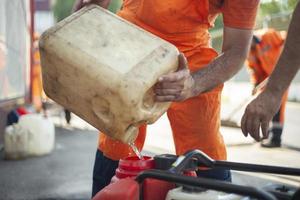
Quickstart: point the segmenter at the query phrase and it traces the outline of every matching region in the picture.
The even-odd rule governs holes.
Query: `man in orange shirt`
[[[281,33],[276,31],[272,29],[266,30],[261,30],[253,36],[250,53],[248,57],[248,64],[251,70],[252,80],[254,86],[257,86],[267,78],[269,77],[273,70],[281,53],[283,47],[284,41],[284,37],[285,33]],[[280,108],[272,120],[272,125],[269,130],[271,136],[267,140],[263,140],[261,144],[262,147],[281,147],[281,137],[283,129],[284,122],[284,118],[285,106],[287,98],[287,92],[286,92],[282,101]]]
[[[220,114],[221,94],[223,83],[241,69],[248,53],[259,0],[141,0],[124,0],[122,8],[119,12],[119,16],[164,39],[175,45],[182,53],[179,57],[179,67],[177,72],[160,77],[155,87],[156,101],[173,101],[167,113],[171,126],[177,155],[180,155],[191,149],[200,149],[213,158],[219,160],[225,160],[227,156],[224,141],[219,131],[220,125]],[[120,159],[134,154],[129,146],[114,140],[100,133],[98,150],[96,156],[93,180],[93,196],[110,182]],[[209,28],[213,27],[214,21],[218,14],[223,14],[224,24],[223,48],[220,56],[210,45]],[[198,176],[223,180],[230,180],[231,176],[229,170],[198,170]],[[143,146],[146,134],[146,126],[142,126],[135,144],[140,151]],[[110,0],[85,0],[85,4],[90,3],[95,3],[105,8],[109,5]]]

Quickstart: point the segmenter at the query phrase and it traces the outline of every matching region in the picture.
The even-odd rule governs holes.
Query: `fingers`
[[[154,85],[155,89],[155,90],[164,89],[168,89],[181,90],[183,88],[184,84],[183,82],[161,82]]]
[[[192,78],[192,76],[188,68],[187,60],[186,60],[185,56],[181,53],[178,57],[178,66],[179,64],[177,71],[160,77],[157,82],[155,86],[154,91],[156,95],[156,101],[182,101],[192,96],[193,96],[194,82]]]
[[[249,119],[248,122],[250,124],[249,129],[248,128],[250,134],[256,141],[260,141],[261,139],[259,129],[260,131],[260,122],[259,118],[258,118],[254,116],[255,117],[251,116],[253,117]]]
[[[263,138],[263,139],[267,139],[269,135],[268,128],[269,130],[269,123],[270,122],[266,121],[261,123],[261,127]]]
[[[156,95],[155,100],[158,102],[166,102],[170,101],[168,102],[175,101],[176,100],[176,96],[172,95],[169,95],[165,96],[167,95],[161,96]]]
[[[169,101],[177,102],[185,100],[185,98],[180,94],[178,95],[157,95],[155,96],[155,100],[158,102],[171,102]]]
[[[180,95],[181,91],[181,89],[155,89],[155,91],[156,95],[160,96],[167,95],[171,95],[175,96]]]
[[[246,137],[247,137],[249,133],[256,141],[260,141],[261,139],[260,134],[261,120],[261,116],[256,113],[251,106],[251,104],[249,104],[246,109],[241,121],[241,127],[243,135]]]
[[[241,127],[243,135],[246,137],[248,136],[247,125],[247,112],[245,112],[242,118],[241,123]]]
[[[159,83],[164,82],[176,82],[184,80],[189,74],[189,71],[187,70],[184,70],[175,72],[165,75],[161,76],[158,80]]]
[[[179,64],[177,72],[178,71],[184,69],[188,69],[188,63],[186,58],[183,53],[180,53],[178,57]]]

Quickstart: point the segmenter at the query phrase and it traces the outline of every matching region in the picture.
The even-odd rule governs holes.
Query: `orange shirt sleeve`
[[[223,6],[222,5],[222,10],[224,22],[224,26],[235,28],[246,29],[252,29],[255,25],[256,15],[259,3],[259,0],[225,0]]]

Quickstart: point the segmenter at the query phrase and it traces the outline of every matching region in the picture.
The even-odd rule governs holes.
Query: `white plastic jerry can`
[[[166,200],[250,200],[250,198],[248,197],[244,197],[237,195],[233,194],[229,194],[222,192],[212,190],[196,191],[188,191],[183,189],[183,187],[179,187],[169,191],[167,195]]]
[[[109,136],[129,144],[136,138],[139,125],[146,123],[153,123],[166,111],[171,103],[158,103],[154,101],[154,95],[152,88],[160,76],[176,70],[178,66],[178,51],[176,47],[154,35],[95,5],[91,5],[75,13],[48,30],[41,36],[40,45],[43,83],[46,94],[51,98]]]
[[[54,149],[55,139],[55,128],[53,123],[50,119],[46,118],[41,115],[37,114],[29,114],[25,115],[22,115],[19,120],[18,124],[21,128],[21,129],[26,131],[28,135],[28,155],[35,156],[44,155],[49,153]]]
[[[40,115],[36,114],[29,114],[21,116],[18,123],[13,125],[6,128],[4,138],[4,150],[6,159],[21,159],[25,158],[29,156],[38,156],[48,154],[53,150],[55,142],[55,128],[53,123],[49,119],[45,118]]]
[[[15,124],[10,126],[6,127],[4,135],[4,155],[5,159],[12,160],[23,159],[27,157],[28,155],[28,135],[27,131],[21,128],[18,124]]]

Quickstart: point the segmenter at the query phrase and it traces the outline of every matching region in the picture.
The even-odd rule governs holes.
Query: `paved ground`
[[[1,152],[0,167],[0,200],[31,199],[54,199],[89,199],[91,192],[92,169],[96,146],[97,134],[95,131],[86,131],[76,130],[72,131],[64,129],[58,128],[56,130],[56,146],[54,152],[50,155],[42,157],[30,158],[25,160],[15,161],[7,161],[3,160],[3,152]]]
[[[3,161],[1,152],[0,167],[0,200],[17,199],[89,199],[91,191],[91,182],[93,162],[95,153],[97,137],[97,132],[90,126],[77,118],[73,118],[73,125],[81,129],[70,130],[61,128],[56,128],[56,147],[53,153],[47,156],[36,158],[32,158],[20,161]],[[222,131],[228,148],[228,156],[231,161],[287,166],[300,168],[300,152],[289,148],[269,149],[263,149],[258,144],[254,144],[252,139],[243,137],[239,129],[227,128],[222,127]],[[154,125],[149,126],[144,154],[174,153],[174,148],[172,141],[170,128],[166,116],[164,116]],[[275,175],[271,175],[252,173],[240,173],[234,172],[233,177],[234,183],[260,187],[270,183],[275,183],[280,182],[297,186],[300,186],[300,179],[293,177],[284,177]],[[63,118],[57,117],[53,119],[57,125],[63,125]]]

